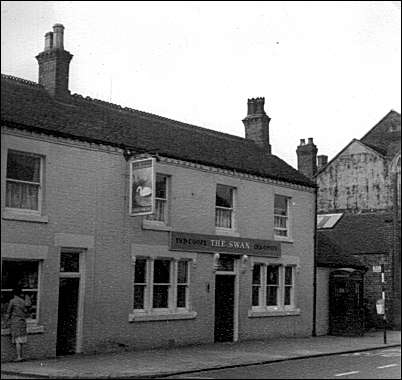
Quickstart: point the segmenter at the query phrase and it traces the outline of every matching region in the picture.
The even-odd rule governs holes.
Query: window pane
[[[182,308],[186,307],[186,293],[187,287],[182,285],[181,285],[177,287],[177,307],[181,307]]]
[[[11,290],[9,291],[4,291],[2,288],[1,293],[1,326],[2,328],[6,328],[7,326],[7,310],[9,301],[12,299],[12,294]]]
[[[259,264],[253,266],[252,279],[252,283],[255,284],[260,284],[261,282],[261,265]]]
[[[287,197],[278,195],[275,195],[274,204],[274,214],[278,215],[282,215],[286,216],[287,214],[287,201],[288,203]]]
[[[216,195],[216,206],[231,208],[233,207],[233,188],[226,186],[217,184]]]
[[[287,305],[291,305],[291,287],[287,287],[289,286],[285,287],[285,295],[284,304]]]
[[[252,289],[252,306],[259,306],[259,302],[260,286],[253,286]]]
[[[276,306],[277,304],[277,300],[278,288],[275,286],[271,286],[267,287],[267,297],[266,295],[267,306]]]
[[[14,179],[24,181],[36,182],[39,183],[40,179],[40,157],[31,154],[19,152],[9,151],[7,159],[7,179]]]
[[[170,283],[170,261],[168,260],[155,260],[154,263],[154,283]]]
[[[135,263],[135,267],[134,282],[137,283],[145,283],[146,281],[146,259],[136,259]]]
[[[279,268],[278,266],[274,266],[270,265],[268,266],[267,267],[267,284],[270,285],[278,285],[279,283]]]
[[[144,302],[145,286],[143,285],[135,285],[134,288],[134,309],[144,309]]]
[[[156,189],[155,196],[158,198],[166,199],[167,194],[166,187],[167,189],[166,183],[167,185],[167,177],[162,175],[157,174],[156,179]]]
[[[77,252],[62,252],[60,258],[60,272],[79,272],[79,253]]]
[[[217,270],[222,271],[233,271],[234,269],[234,257],[229,255],[220,255],[220,257],[218,261],[218,266]]]
[[[14,287],[19,286],[23,289],[37,289],[38,285],[38,261],[12,261],[4,260],[2,263],[2,289],[13,289]]]
[[[155,285],[153,288],[153,308],[167,308],[168,306],[168,293],[169,287],[164,285]]]
[[[233,210],[227,209],[216,208],[215,223],[216,227],[228,228],[232,228],[232,211]]]
[[[292,267],[288,266],[286,267],[285,268],[285,285],[292,285]]]
[[[178,269],[177,282],[180,283],[187,283],[188,275],[188,262],[186,261],[179,261],[178,264]]]
[[[39,185],[7,181],[6,200],[6,207],[15,208],[27,209],[32,210],[38,210],[39,208],[38,202],[39,190]]]

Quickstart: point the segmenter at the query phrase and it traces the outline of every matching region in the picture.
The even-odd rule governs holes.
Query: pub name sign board
[[[254,239],[233,237],[229,236],[196,234],[179,232],[171,232],[170,236],[169,249],[171,250],[188,251],[218,253],[244,254],[251,255],[271,257],[281,257],[281,247],[280,242],[269,240]]]

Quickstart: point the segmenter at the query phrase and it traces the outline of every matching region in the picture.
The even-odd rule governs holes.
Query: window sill
[[[154,221],[143,219],[142,226],[143,229],[155,230],[166,231],[172,231],[172,227],[165,224],[166,223]]]
[[[191,311],[193,312],[188,311],[190,312],[182,312],[172,313],[160,314],[162,313],[156,314],[134,313],[130,313],[128,318],[129,322],[157,321],[172,320],[195,319],[197,315],[197,312]]]
[[[277,241],[279,241],[285,243],[294,243],[293,239],[291,238],[274,236],[274,240]]]
[[[240,237],[240,233],[234,230],[217,227],[216,228],[216,234],[219,235],[225,235],[229,236]]]
[[[47,223],[48,223],[48,216],[44,216],[37,214],[31,214],[19,212],[17,212],[9,210],[4,210],[2,217],[2,219],[9,220],[14,220],[30,222]]]
[[[27,330],[28,334],[31,334],[44,333],[44,326],[40,325],[32,324],[33,325],[28,324],[27,326]],[[1,331],[1,336],[3,336],[10,335],[11,333],[9,328],[2,328]]]
[[[268,317],[283,316],[287,316],[300,315],[301,313],[300,309],[299,308],[289,309],[284,309],[280,308],[282,309],[272,310],[263,309],[259,310],[249,310],[248,313],[248,317]]]

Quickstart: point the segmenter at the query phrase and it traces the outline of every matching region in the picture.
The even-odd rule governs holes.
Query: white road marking
[[[377,367],[379,369],[387,368],[392,367],[394,367],[398,365],[399,364],[388,364],[390,365],[386,365]]]
[[[350,372],[337,374],[333,375],[336,377],[345,376],[353,374],[356,374],[360,372],[361,371],[352,371]]]

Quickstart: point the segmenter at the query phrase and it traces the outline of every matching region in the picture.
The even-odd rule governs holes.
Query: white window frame
[[[285,309],[289,309],[291,310],[295,308],[295,295],[294,297],[295,289],[295,277],[296,269],[294,265],[285,265],[283,268],[283,306]],[[292,280],[292,282],[289,286],[285,282],[286,278],[285,274],[286,268],[291,268]],[[285,304],[285,290],[288,286],[291,290],[290,293],[290,304],[288,305]]]
[[[129,316],[129,321],[143,321],[152,320],[175,319],[186,319],[195,318],[198,313],[192,312],[191,301],[191,292],[190,288],[191,278],[191,269],[194,259],[184,258],[179,258],[167,256],[161,256],[155,257],[144,255],[138,255],[133,257],[133,266],[138,259],[146,259],[146,265],[144,299],[144,309],[134,309],[134,289],[133,287],[132,311]],[[165,260],[170,261],[170,276],[169,283],[168,298],[168,308],[153,308],[153,290],[155,285],[153,277],[154,273],[154,264],[155,260]],[[178,261],[183,261],[187,263],[187,283],[178,283]],[[177,307],[177,287],[186,285],[186,307]],[[134,276],[135,272],[135,268],[133,268],[133,286],[136,285]]]
[[[220,183],[219,182],[216,186],[215,191],[215,227],[217,232],[222,233],[231,233],[235,231],[236,231],[236,193],[237,188],[232,186]],[[228,207],[218,206],[216,204],[216,194],[218,186],[224,186],[232,190],[232,207]],[[218,226],[217,223],[217,212],[218,209],[221,210],[231,211],[231,228]]]
[[[43,260],[31,259],[20,259],[4,258],[6,259],[2,259],[2,266],[5,261],[17,262],[15,261],[24,262],[36,262],[38,265],[38,277],[37,288],[35,289],[28,289],[29,292],[36,291],[37,294],[36,299],[37,300],[36,305],[36,317],[35,319],[31,318],[27,318],[28,331],[29,333],[29,327],[32,326],[36,326],[39,324],[40,316],[40,299],[41,291],[40,293],[41,286],[42,264]],[[7,288],[3,289],[2,287],[1,291],[4,292],[8,292],[13,290],[14,289]],[[27,289],[22,288],[23,292],[26,292]],[[6,329],[2,327],[2,330],[8,330],[8,328]]]
[[[162,173],[156,173],[155,180],[155,210],[154,214],[146,215],[144,218],[143,225],[145,226],[149,225],[161,226],[161,227],[165,226],[169,226],[169,219],[170,215],[169,211],[169,207],[170,191],[169,192],[170,184],[170,176]],[[160,198],[156,196],[157,177],[159,176],[165,178],[165,186],[166,186],[165,190],[166,198]],[[163,220],[154,219],[156,213],[158,201],[159,202],[164,204],[164,216]]]
[[[273,227],[273,231],[274,239],[277,240],[284,240],[288,241],[292,239],[291,230],[291,197],[290,197],[286,195],[274,193],[274,210],[273,214],[274,216]],[[287,210],[286,211],[286,216],[275,214],[275,198],[277,197],[282,197],[286,199]],[[286,218],[286,228],[278,227],[275,226],[275,221],[276,217],[282,218]],[[286,236],[276,234],[276,230],[282,230],[287,232]]]
[[[249,311],[249,317],[258,316],[293,315],[300,314],[300,309],[297,308],[295,293],[296,282],[297,264],[280,263],[263,260],[257,260],[252,262],[251,271],[256,265],[260,265],[261,290],[259,297],[259,305],[252,305],[252,293],[250,303],[251,307]],[[267,279],[267,267],[271,265],[278,267],[279,273],[278,290],[277,292],[278,304],[267,306],[267,290],[268,286]],[[292,272],[291,301],[290,305],[285,305],[285,267],[292,267]]]
[[[5,202],[5,210],[11,213],[15,214],[28,215],[39,216],[42,214],[43,196],[43,188],[44,156],[39,154],[15,149],[7,149],[6,170]],[[13,152],[23,154],[30,155],[40,159],[39,174],[39,183],[35,182],[18,180],[10,178],[8,176],[7,166],[9,154]],[[10,207],[6,205],[7,199],[7,184],[9,182],[26,184],[37,185],[38,187],[38,210]]]

